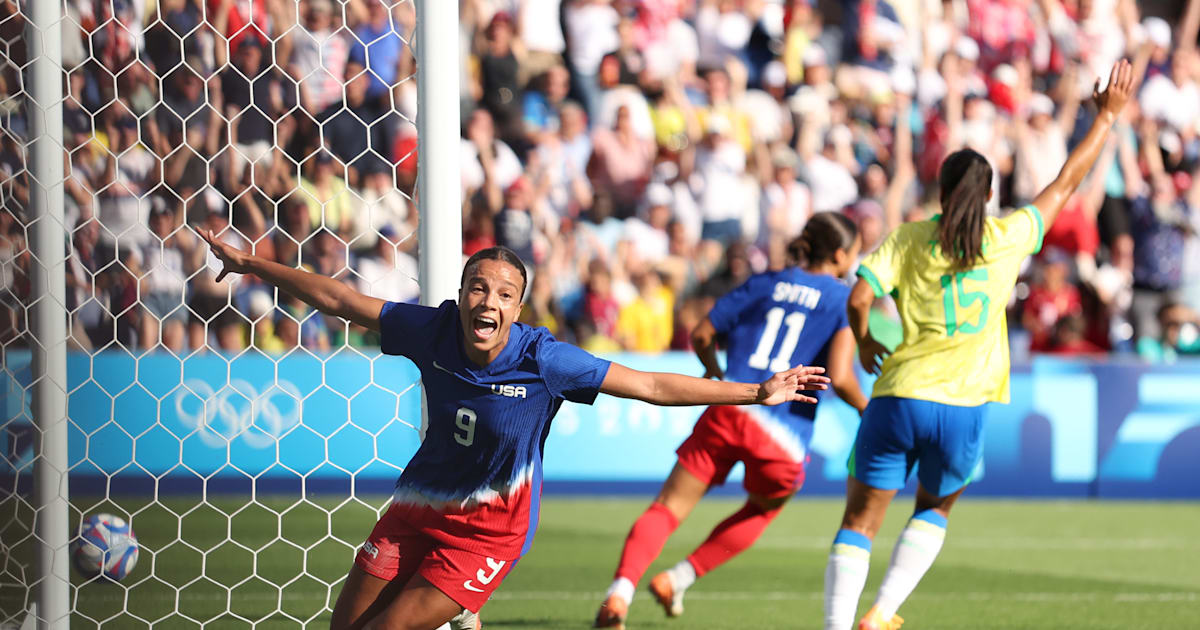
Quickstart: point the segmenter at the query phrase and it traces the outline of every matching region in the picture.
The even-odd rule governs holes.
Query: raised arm
[[[379,331],[379,316],[385,301],[359,293],[343,283],[332,278],[290,267],[241,251],[220,240],[210,231],[205,231],[200,234],[224,265],[215,281],[220,282],[228,273],[252,273],[265,281],[294,296],[324,313],[338,317],[372,330]]]
[[[774,374],[770,379],[761,383],[737,383],[711,380],[673,373],[645,372],[632,369],[613,362],[599,390],[604,393],[623,398],[636,399],[662,406],[714,405],[739,405],[754,404],[775,405],[796,401],[814,403],[818,400],[799,392],[826,389],[829,379],[823,376],[824,368],[813,366],[798,366],[787,371]]]
[[[1099,80],[1096,81],[1093,97],[1098,109],[1096,119],[1084,138],[1071,153],[1056,179],[1035,198],[1034,204],[1040,212],[1047,227],[1052,226],[1058,214],[1095,162],[1105,145],[1109,131],[1134,90],[1134,71],[1128,60],[1120,60],[1112,69],[1107,87],[1103,92],[1099,92]]]

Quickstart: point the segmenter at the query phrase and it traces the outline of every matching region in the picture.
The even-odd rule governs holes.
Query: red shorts
[[[734,406],[712,406],[707,409],[697,421],[692,433],[676,451],[679,463],[692,474],[708,485],[720,485],[724,483],[733,465],[739,461],[745,464],[744,488],[751,493],[773,498],[787,496],[799,490],[804,480],[804,462],[795,461],[746,411]]]
[[[502,561],[480,554],[449,547],[412,527],[392,506],[382,517],[356,555],[355,565],[370,575],[389,581],[400,579],[407,581],[414,575],[420,575],[460,605],[474,612],[478,612],[510,571],[514,561]]]

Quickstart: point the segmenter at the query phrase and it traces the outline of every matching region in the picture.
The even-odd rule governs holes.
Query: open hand
[[[869,335],[859,343],[858,349],[860,361],[863,368],[870,374],[877,375],[881,373],[883,361],[890,355],[890,351],[882,344]]]
[[[1095,83],[1092,98],[1099,111],[1106,111],[1115,115],[1119,114],[1133,93],[1134,87],[1134,72],[1132,66],[1128,60],[1123,59],[1115,63],[1111,71],[1107,87],[1101,93],[1099,78]]]
[[[769,379],[760,384],[757,402],[764,405],[776,405],[788,402],[798,402],[818,403],[816,398],[802,394],[802,391],[824,390],[828,388],[829,378],[824,376],[825,368],[817,366],[805,366],[801,365],[783,372],[776,373]]]
[[[249,270],[248,265],[250,255],[222,241],[209,230],[200,231],[200,236],[207,242],[213,254],[224,264],[215,281],[220,283],[228,273],[245,273]]]

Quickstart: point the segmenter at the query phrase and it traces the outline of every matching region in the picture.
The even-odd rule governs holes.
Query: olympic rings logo
[[[207,446],[223,449],[238,439],[251,448],[262,449],[273,447],[284,434],[299,423],[302,412],[302,395],[290,381],[276,381],[260,394],[254,386],[242,379],[232,379],[219,390],[214,390],[207,382],[197,379],[188,379],[174,397],[177,416],[184,425],[192,429]]]

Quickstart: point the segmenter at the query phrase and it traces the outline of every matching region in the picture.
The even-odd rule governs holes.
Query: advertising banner
[[[419,445],[422,431],[421,389],[415,367],[408,360],[344,350],[322,359],[300,351],[279,359],[250,354],[231,359],[209,354],[180,359],[160,352],[136,358],[121,352],[69,355],[69,449],[72,491],[160,491],[233,490],[386,491]],[[1040,359],[1013,369],[1011,404],[990,406],[985,432],[985,456],[973,481],[971,493],[1013,496],[1200,497],[1200,363],[1154,365]],[[554,422],[546,447],[545,476],[547,492],[652,492],[672,469],[675,448],[688,436],[701,407],[665,408],[601,395],[593,406],[565,403]],[[35,440],[29,416],[29,354],[9,353],[0,382],[0,477],[28,479]],[[804,492],[835,495],[843,491],[847,457],[858,427],[858,415],[829,392],[818,410]],[[621,355],[610,357],[636,369],[700,374],[696,358],[680,352],[655,356]],[[727,485],[736,490],[741,476],[733,475]]]

